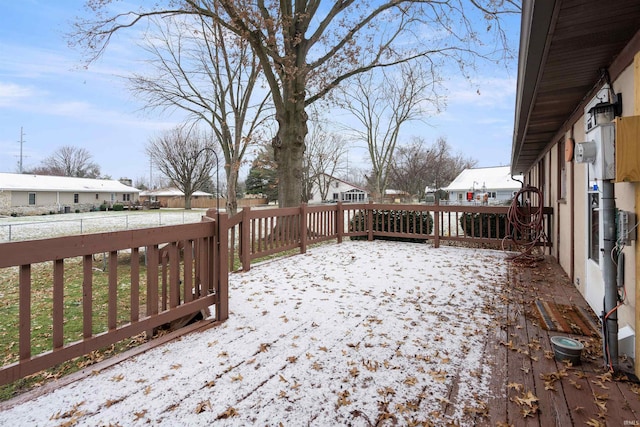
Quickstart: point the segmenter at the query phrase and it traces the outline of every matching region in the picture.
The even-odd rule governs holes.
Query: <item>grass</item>
[[[33,357],[53,349],[53,327],[52,323],[53,303],[53,262],[47,262],[31,265],[31,349]],[[19,358],[19,315],[18,311],[19,297],[18,292],[19,286],[18,267],[0,269],[0,356],[3,366],[17,362]],[[0,401],[6,400],[45,382],[77,371],[147,341],[144,333],[111,346],[104,348],[4,386],[0,386]],[[83,339],[83,314],[82,310],[83,294],[82,284],[84,280],[82,258],[64,259],[64,344]],[[108,330],[108,277],[107,264],[101,255],[94,257],[92,269],[92,331],[94,335]],[[131,253],[122,250],[118,255],[117,325],[123,325],[130,321],[131,306],[130,295]],[[140,315],[144,316],[146,312],[146,267],[142,258],[139,269]],[[251,264],[299,253],[299,247],[256,259]],[[234,248],[234,271],[241,268],[237,244]],[[329,243],[323,242],[309,245],[311,247]],[[163,281],[159,278],[159,288]],[[184,266],[180,265],[181,273]]]
[[[53,276],[52,262],[32,265],[31,327],[32,331],[31,348],[33,356],[52,350]],[[2,297],[0,305],[0,343],[2,366],[19,361],[18,302],[18,292],[19,284],[17,267],[0,269],[0,293]],[[0,387],[0,400],[5,400],[48,379],[68,374],[143,342],[145,337],[137,336],[92,353],[84,357],[69,361],[51,369],[4,386]],[[83,272],[81,258],[64,260],[64,344],[81,340],[83,336],[82,290]],[[107,330],[108,302],[108,271],[103,270],[104,265],[101,259],[96,259],[93,264],[92,309],[93,322],[91,327],[94,335]],[[121,325],[130,322],[131,303],[130,296],[130,254],[122,252],[118,256],[117,324]],[[140,314],[144,315],[146,307],[146,270],[144,262],[140,262]]]

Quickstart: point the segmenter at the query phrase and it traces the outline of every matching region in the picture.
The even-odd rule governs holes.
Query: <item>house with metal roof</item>
[[[522,186],[522,176],[512,176],[510,166],[500,166],[498,167],[468,168],[462,171],[447,187],[443,188],[449,195],[449,203],[475,203],[498,204],[505,203],[513,199],[514,194],[518,192]]]
[[[115,180],[24,174],[0,173],[0,215],[38,215],[42,214],[97,210],[102,205],[112,206],[117,203],[128,204],[137,201],[140,190]]]

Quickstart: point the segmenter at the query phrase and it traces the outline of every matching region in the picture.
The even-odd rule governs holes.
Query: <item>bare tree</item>
[[[360,126],[353,129],[356,138],[367,144],[372,167],[371,175],[368,179],[375,199],[381,200],[385,194],[394,155],[402,126],[409,122],[424,117],[428,112],[428,107],[433,106],[437,107],[439,99],[433,90],[436,81],[431,72],[409,63],[404,63],[400,65],[401,72],[397,75],[393,73],[383,73],[378,80],[374,73],[362,74],[352,79],[352,83],[342,92],[345,98],[344,107],[355,116]]]
[[[29,173],[46,175],[76,177],[89,178],[100,178],[100,166],[92,161],[92,156],[87,149],[71,146],[62,146],[56,150],[49,156],[42,160],[40,165],[30,170]]]
[[[461,154],[454,154],[445,138],[440,137],[431,146],[427,146],[423,138],[414,138],[410,144],[403,146],[399,146],[390,171],[389,182],[393,187],[406,191],[420,199],[425,198],[425,188],[428,186],[436,190],[446,186],[465,169],[475,166],[477,160],[466,158]]]
[[[193,128],[177,127],[149,141],[146,151],[160,171],[180,190],[185,194],[185,209],[191,209],[191,197],[194,192],[200,190],[210,182],[212,170],[217,167],[215,149],[210,143],[210,139],[205,133]]]
[[[254,1],[250,2],[231,0],[188,0],[165,2],[154,2],[152,8],[115,14],[107,10],[112,0],[87,0],[86,6],[96,14],[92,19],[78,21],[72,40],[88,49],[90,62],[103,52],[114,33],[135,25],[146,17],[157,16],[198,15],[212,20],[249,42],[259,60],[272,95],[278,127],[277,135],[272,141],[278,166],[280,206],[295,206],[299,204],[302,191],[303,161],[308,117],[305,109],[352,76],[377,68],[388,67],[413,59],[435,63],[442,59],[460,66],[463,71],[471,68],[479,56],[499,60],[509,51],[501,17],[505,13],[520,13],[519,0],[475,0],[468,2],[464,0],[384,0],[377,2],[365,0],[325,1],[319,0]],[[497,43],[484,43],[489,36],[494,36]]]
[[[307,135],[304,163],[303,201],[309,201],[313,196],[313,191],[316,187],[320,194],[321,200],[326,200],[330,188],[331,178],[342,172],[347,151],[347,145],[345,139],[341,136],[337,134],[327,132],[324,125],[319,121],[314,121],[311,132]]]
[[[197,16],[176,16],[150,19],[153,26],[148,33],[144,48],[152,58],[149,62],[152,71],[143,75],[135,75],[129,80],[132,90],[146,100],[148,108],[157,109],[177,108],[188,113],[193,120],[207,122],[224,156],[225,165],[227,212],[235,214],[237,210],[237,193],[236,188],[239,170],[248,146],[255,140],[260,125],[265,118],[269,90],[256,90],[260,74],[260,65],[249,44],[244,40],[215,21]]]

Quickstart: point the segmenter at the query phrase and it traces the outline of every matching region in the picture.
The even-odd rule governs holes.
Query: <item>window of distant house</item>
[[[28,196],[28,201],[29,205],[35,205],[36,203],[36,193],[29,193]]]
[[[588,193],[589,213],[589,259],[593,260],[594,262],[599,263],[599,257],[600,253],[599,248],[600,241],[599,236],[599,194],[595,192]]]
[[[110,197],[111,201],[112,202],[116,201],[116,195],[115,193],[111,193]]]
[[[100,194],[96,193],[95,198],[97,200],[99,200],[99,195]]]
[[[79,204],[79,195],[78,193],[74,193],[73,198],[73,203],[77,204],[78,202]]]
[[[123,201],[126,201],[127,202],[131,200],[130,198],[130,194],[123,194]]]
[[[462,193],[458,193],[457,195],[457,199],[460,201],[464,200],[463,199],[463,195]]]
[[[487,193],[489,198],[494,198],[495,200],[496,196],[496,192],[489,192]]]
[[[333,193],[333,200],[338,200],[339,196],[339,193]]]

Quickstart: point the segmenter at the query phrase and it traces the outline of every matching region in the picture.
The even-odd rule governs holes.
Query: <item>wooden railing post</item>
[[[249,271],[251,267],[251,240],[256,238],[256,236],[251,237],[251,208],[250,206],[244,207],[241,213],[242,217],[240,221],[240,247],[239,249],[242,266],[243,271]]]
[[[337,236],[337,243],[342,243],[343,239],[344,231],[344,211],[343,206],[340,200],[336,205],[336,219],[335,224]]]
[[[368,234],[368,241],[372,241],[373,239],[374,230],[373,219],[373,203],[372,199],[369,203],[369,207],[367,208],[367,212]]]
[[[300,216],[299,224],[300,242],[300,254],[306,254],[307,244],[308,233],[307,226],[307,203],[301,203],[299,216]]]
[[[434,246],[435,248],[439,248],[440,242],[440,218],[439,199],[437,198],[435,199],[434,210],[434,219],[433,224],[434,230]]]
[[[228,260],[229,255],[228,250],[229,243],[228,240],[228,212],[221,216],[218,212],[216,228],[216,237],[217,247],[214,251],[216,259],[214,263],[216,271],[215,273],[217,302],[216,313],[216,320],[223,321],[229,318],[229,303],[228,280],[229,273]]]

